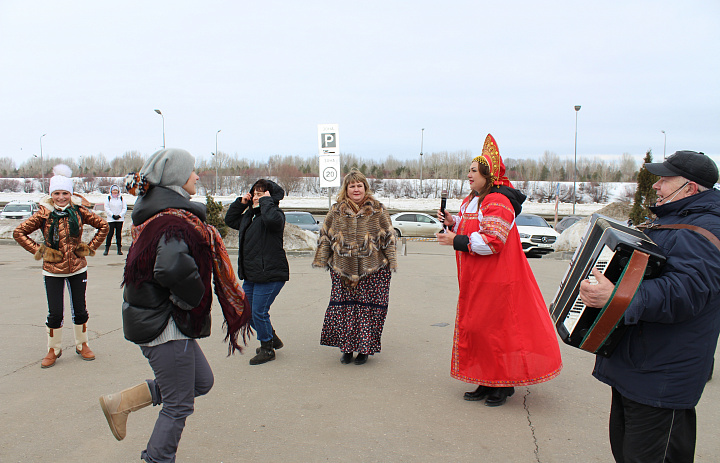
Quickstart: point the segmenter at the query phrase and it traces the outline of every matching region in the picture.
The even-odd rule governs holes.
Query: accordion
[[[623,319],[624,313],[643,279],[659,276],[666,260],[659,247],[640,231],[610,218],[594,213],[584,237],[573,257],[549,309],[559,335],[566,344],[606,357],[610,355],[620,340],[626,328]],[[586,307],[579,298],[580,283],[585,279],[596,280],[590,272],[596,268],[615,285],[615,290],[604,308]]]

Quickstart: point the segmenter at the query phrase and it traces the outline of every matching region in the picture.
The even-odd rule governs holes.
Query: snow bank
[[[302,230],[291,224],[286,225],[285,248],[292,251],[315,250],[317,237],[314,233]],[[391,209],[410,211],[425,211],[439,208],[439,199],[418,199],[377,197],[381,202]],[[594,204],[576,204],[575,214],[589,216],[596,211],[623,220],[627,218],[630,206],[624,203]],[[288,196],[279,203],[284,210],[322,209],[328,207],[328,197],[324,196],[310,197]],[[584,228],[587,224],[587,218],[567,229],[556,243],[556,251],[575,250],[584,232]],[[551,216],[555,213],[555,203],[544,203],[526,202],[523,206],[523,212]],[[0,193],[0,201],[7,202],[13,200],[40,200],[43,195],[35,193]],[[0,239],[12,239],[12,232],[21,221],[3,218],[0,222]],[[231,229],[225,241],[227,248],[237,248],[237,233]],[[123,243],[127,246],[130,242],[130,218],[128,213],[123,230]],[[573,214],[572,203],[560,203],[558,207],[559,216]],[[107,195],[103,194],[86,194],[85,198],[94,203],[102,203]],[[447,208],[455,213],[460,207],[461,199],[448,199]],[[237,196],[220,196],[215,199],[227,206],[235,200]],[[84,227],[83,241],[87,241],[94,233],[93,227]],[[134,204],[136,197],[129,195],[122,195],[128,204]],[[198,195],[191,199],[205,203],[205,197]],[[601,212],[610,207],[607,213]],[[38,233],[34,239],[41,238]],[[627,213],[623,212],[627,208]]]

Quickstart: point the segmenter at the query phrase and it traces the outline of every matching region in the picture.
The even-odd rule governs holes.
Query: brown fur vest
[[[340,274],[343,280],[351,286],[355,286],[362,277],[373,273],[386,266],[393,270],[397,269],[396,250],[396,239],[390,218],[384,206],[370,196],[359,208],[357,214],[346,201],[335,203],[325,218],[320,234],[316,253],[312,266],[317,267],[329,268]]]

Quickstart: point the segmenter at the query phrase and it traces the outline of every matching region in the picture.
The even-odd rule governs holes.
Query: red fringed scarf
[[[208,261],[212,261],[212,271],[215,293],[222,308],[225,321],[223,325],[226,330],[225,341],[229,341],[228,356],[238,350],[242,353],[242,348],[238,343],[239,334],[242,333],[243,341],[247,346],[247,337],[250,332],[251,308],[234,273],[230,259],[220,235],[216,228],[203,222],[196,215],[181,209],[166,209],[139,225],[133,225],[131,231],[133,243],[129,251],[124,273],[123,284],[127,282],[137,285],[153,279],[152,275],[158,242],[161,236],[180,238],[186,243],[195,259],[200,274],[206,284],[206,291],[200,304],[191,311],[192,318],[199,320],[210,312],[212,301],[210,289]]]

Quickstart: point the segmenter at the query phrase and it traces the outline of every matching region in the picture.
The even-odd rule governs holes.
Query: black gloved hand
[[[118,215],[114,215],[112,216],[114,220],[119,220],[120,218],[120,216]]]

